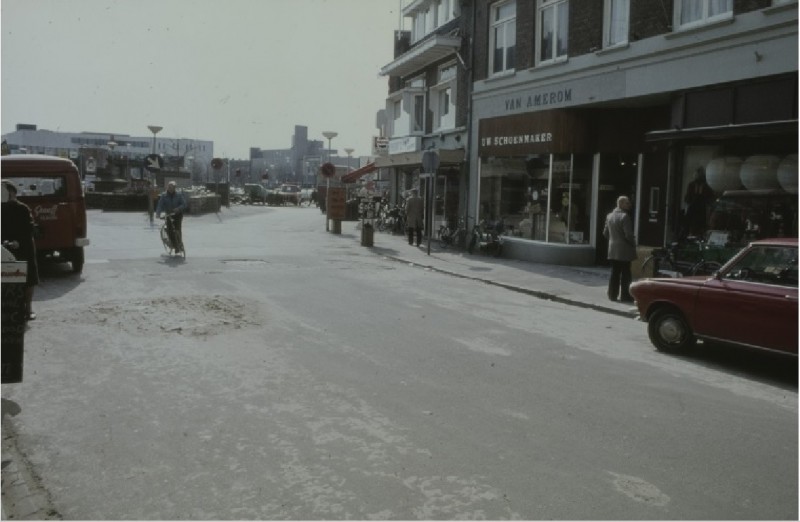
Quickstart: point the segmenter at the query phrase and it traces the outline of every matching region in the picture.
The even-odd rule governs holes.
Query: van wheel
[[[73,273],[81,273],[83,268],[84,262],[84,247],[73,248],[70,254],[70,259]]]

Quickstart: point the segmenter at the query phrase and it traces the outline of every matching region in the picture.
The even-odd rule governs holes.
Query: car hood
[[[630,288],[632,294],[638,289],[657,286],[660,287],[678,286],[691,287],[702,287],[712,276],[686,276],[688,277],[672,278],[649,278],[633,282]]]

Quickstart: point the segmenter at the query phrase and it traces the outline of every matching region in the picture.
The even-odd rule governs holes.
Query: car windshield
[[[798,247],[768,246],[756,246],[749,251],[723,274],[723,279],[763,283],[794,287],[798,287]]]

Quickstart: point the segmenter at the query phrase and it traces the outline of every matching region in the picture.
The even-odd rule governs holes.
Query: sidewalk
[[[361,247],[400,262],[409,263],[450,275],[482,282],[540,298],[586,308],[630,318],[636,317],[637,311],[632,304],[609,301],[607,297],[607,285],[610,268],[553,265],[490,257],[479,254],[471,255],[457,248],[441,248],[438,241],[432,239],[429,256],[427,240],[419,247],[408,245],[407,237],[375,230],[372,247]],[[342,222],[342,235],[353,236],[361,245],[361,222]]]

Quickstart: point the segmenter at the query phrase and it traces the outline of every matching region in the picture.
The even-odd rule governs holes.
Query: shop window
[[[675,27],[682,29],[690,28],[732,18],[733,14],[733,0],[677,0],[675,3]]]
[[[624,44],[628,42],[629,20],[630,0],[605,0],[604,27],[604,47],[611,47]]]
[[[492,75],[513,71],[515,66],[516,22],[516,0],[496,3],[492,8],[490,67]]]
[[[568,49],[569,7],[569,0],[538,0],[537,20],[539,30],[537,44],[538,48],[537,63],[543,64],[567,59]]]
[[[557,155],[543,154],[524,157],[492,158],[482,158],[480,172],[479,219],[494,223],[502,219],[506,235],[545,242],[567,244],[590,244],[592,156],[565,154]]]

